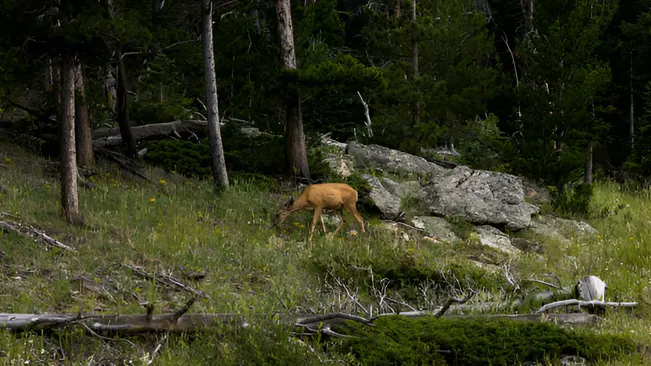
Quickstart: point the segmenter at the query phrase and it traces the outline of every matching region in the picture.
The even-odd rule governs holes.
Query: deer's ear
[[[289,206],[293,205],[294,201],[293,197],[290,197],[286,203],[285,203],[284,207],[291,207]]]

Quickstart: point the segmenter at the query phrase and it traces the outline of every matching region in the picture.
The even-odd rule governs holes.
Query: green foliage
[[[587,215],[589,211],[591,198],[592,198],[594,188],[592,184],[580,183],[563,189],[552,189],[552,205],[557,212],[567,215]]]
[[[493,114],[489,114],[484,120],[477,119],[474,121],[467,121],[466,137],[460,141],[458,148],[461,155],[458,163],[478,169],[490,170],[508,172],[510,165],[504,161],[512,156],[513,152],[511,142],[500,130],[498,126],[499,119]]]
[[[244,135],[237,126],[227,126],[222,131],[222,135],[226,164],[229,171],[239,171],[270,175],[282,174],[284,170],[284,141],[282,137],[266,134],[253,138]],[[184,140],[167,140],[151,141],[147,143],[148,152],[144,159],[152,164],[188,176],[205,177],[212,174],[209,139],[205,138],[196,143]]]
[[[451,224],[454,234],[457,235],[460,239],[467,240],[470,238],[471,234],[475,232],[474,225],[467,221],[456,217],[452,217],[445,219]]]
[[[399,316],[378,317],[374,328],[349,322],[343,326],[347,334],[358,335],[360,339],[352,338],[337,343],[336,348],[340,352],[352,352],[362,364],[385,365],[403,364],[408,365],[513,365],[528,362],[557,362],[561,355],[577,355],[590,361],[599,360],[615,360],[636,351],[636,345],[629,337],[597,334],[580,330],[567,330],[551,323],[521,322],[509,320],[467,319],[438,319],[430,318],[412,319]]]

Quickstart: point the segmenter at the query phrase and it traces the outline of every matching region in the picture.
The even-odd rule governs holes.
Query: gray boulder
[[[454,242],[460,239],[453,231],[452,225],[442,218],[430,216],[415,216],[412,220],[413,226],[426,232],[428,236],[450,242]]]
[[[435,177],[424,187],[425,196],[424,201],[431,214],[442,216],[458,217],[474,224],[485,225],[503,225],[512,230],[520,230],[528,227],[531,221],[531,214],[536,211],[536,207],[525,202],[522,182],[520,178],[509,174],[479,170],[473,170],[464,166],[459,166]]]
[[[401,199],[393,195],[386,189],[383,186],[378,178],[367,174],[361,175],[366,179],[371,187],[369,194],[369,196],[374,205],[387,217],[392,218],[396,217],[401,211]]]
[[[402,198],[411,197],[418,198],[421,194],[420,190],[421,188],[420,183],[416,181],[396,182],[390,179],[382,177],[384,178],[380,178],[380,182],[385,189],[393,195]]]
[[[510,255],[519,253],[521,251],[512,245],[511,241],[507,235],[496,228],[487,225],[483,225],[475,228],[479,236],[480,241],[482,245],[488,246]]]
[[[415,174],[442,173],[445,169],[424,159],[407,153],[372,144],[367,146],[356,142],[350,142],[348,145],[348,152],[357,167],[362,168],[374,168],[393,173],[403,174],[408,173]]]

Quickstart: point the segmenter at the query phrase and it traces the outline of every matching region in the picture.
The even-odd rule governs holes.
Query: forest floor
[[[89,312],[143,314],[142,301],[154,304],[156,313],[174,311],[185,304],[192,294],[156,284],[134,274],[128,266],[138,266],[151,273],[167,273],[208,295],[197,300],[189,312],[236,313],[244,315],[253,326],[244,331],[216,335],[207,333],[197,337],[159,334],[113,338],[81,332],[19,335],[0,330],[0,362],[6,364],[151,364],[172,365],[207,364],[319,364],[327,361],[348,364],[354,361],[349,353],[312,348],[290,336],[290,328],[254,322],[257,316],[274,312],[321,313],[340,311],[360,315],[383,294],[394,299],[394,310],[409,311],[398,302],[425,309],[442,304],[448,296],[462,296],[465,288],[481,291],[469,303],[503,299],[503,273],[487,274],[469,264],[468,256],[484,250],[473,245],[436,243],[413,236],[408,240],[389,234],[373,218],[366,233],[346,231],[333,239],[315,231],[314,248],[304,242],[312,213],[305,212],[289,217],[283,230],[269,228],[272,216],[288,197],[288,193],[257,180],[234,180],[230,190],[216,197],[209,182],[191,179],[150,167],[147,172],[150,182],[120,172],[114,165],[98,164],[91,189],[79,187],[80,209],[88,228],[68,226],[60,213],[60,191],[55,162],[40,158],[13,144],[0,140],[0,213],[8,213],[77,249],[77,253],[51,248],[15,233],[0,231],[0,313],[66,313]],[[650,193],[623,193],[616,184],[598,183],[592,206],[595,213],[625,205],[618,213],[589,221],[600,233],[592,237],[573,240],[570,245],[540,239],[545,248],[544,256],[522,255],[511,264],[512,271],[522,279],[556,274],[564,285],[573,285],[582,275],[595,274],[608,283],[607,300],[637,301],[641,304],[632,314],[609,311],[605,320],[593,328],[598,333],[623,335],[643,344],[651,344],[651,226]],[[637,355],[615,361],[602,360],[595,364],[612,365],[644,364]],[[381,279],[393,276],[405,286],[385,286]],[[438,273],[439,282],[412,282],[414,278],[424,278]],[[202,280],[187,279],[192,272],[206,274]],[[496,255],[485,249],[485,256]]]

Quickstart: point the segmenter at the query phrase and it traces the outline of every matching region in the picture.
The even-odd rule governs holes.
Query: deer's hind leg
[[[356,208],[356,204],[350,204],[352,205],[347,205],[347,207],[348,211],[352,213],[356,220],[360,223],[362,232],[365,232],[365,228],[363,220]]]

